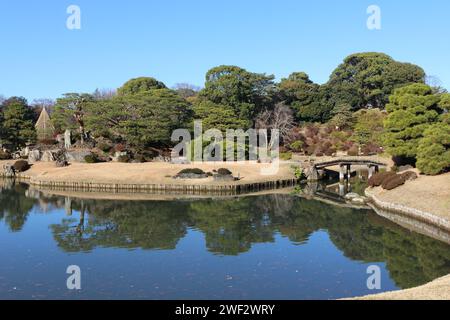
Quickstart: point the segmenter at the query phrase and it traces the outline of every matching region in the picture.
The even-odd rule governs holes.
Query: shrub
[[[198,168],[187,168],[189,169],[184,169],[179,172],[178,175],[183,174],[193,174],[202,175],[206,173],[202,170]]]
[[[127,155],[122,155],[118,157],[117,160],[118,162],[122,163],[126,163],[130,162],[130,157]]]
[[[136,160],[138,162],[143,163],[147,162],[147,161],[144,155],[140,154],[134,156],[134,160]]]
[[[13,167],[15,171],[16,172],[21,173],[19,172],[24,172],[30,169],[30,166],[28,162],[24,160],[19,160],[14,163]]]
[[[290,149],[291,147],[292,151],[296,152],[300,152],[302,151],[304,146],[304,142],[299,140],[297,141],[296,141],[290,144]]]
[[[102,142],[101,144],[100,142],[97,146],[99,149],[106,153],[110,152],[112,148],[112,146],[106,143]]]
[[[404,176],[397,174],[385,180],[382,185],[382,188],[386,190],[392,190],[400,186],[405,184],[406,181]]]
[[[232,172],[229,170],[225,168],[222,168],[217,171],[219,175],[232,175]]]
[[[372,187],[377,187],[382,185],[385,180],[391,177],[396,175],[396,173],[391,171],[387,172],[382,172],[374,174],[368,181],[369,186]]]
[[[359,155],[359,151],[357,146],[355,145],[353,145],[347,152],[348,155],[351,156],[357,156]]]
[[[310,145],[310,147],[309,145],[305,151],[306,155],[313,155],[315,152],[316,147],[314,145]]]
[[[84,161],[85,159],[85,162],[90,164],[97,163],[99,160],[97,156],[98,155],[92,154],[85,156]]]
[[[7,160],[11,159],[11,154],[8,152],[1,150],[0,151],[0,160]]]
[[[303,169],[301,167],[293,166],[292,167],[292,168],[294,172],[294,176],[299,180],[307,179],[306,178],[306,176]]]
[[[361,151],[364,156],[365,156],[375,155],[381,153],[381,148],[377,145],[373,143],[369,143],[363,146]]]
[[[327,149],[325,153],[326,156],[333,156],[337,151],[336,149],[332,147],[332,148]]]
[[[126,150],[126,146],[123,144],[117,144],[116,146],[115,144],[114,150],[117,152],[124,152]]]
[[[284,153],[280,153],[280,159],[286,161],[291,160],[293,155],[292,152],[282,152]]]

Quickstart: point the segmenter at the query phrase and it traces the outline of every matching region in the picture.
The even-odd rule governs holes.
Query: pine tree
[[[34,142],[36,138],[36,133],[33,124],[33,119],[34,115],[32,110],[28,106],[26,99],[19,97],[12,97],[4,102],[3,105],[3,139],[2,143],[10,149],[14,151],[24,146],[29,142]]]
[[[386,107],[388,112],[388,116],[384,122],[385,132],[383,139],[387,151],[393,156],[411,158],[416,158],[419,142],[423,138],[424,132],[429,126],[437,122],[442,111],[438,104],[440,101],[440,96],[433,93],[432,88],[423,84],[413,84],[396,90],[394,94],[390,97],[390,102]]]
[[[442,173],[450,168],[450,119],[449,114],[442,117],[442,121],[431,126],[424,132],[424,137],[420,142],[418,147],[417,166],[422,173],[430,175],[436,175]]]

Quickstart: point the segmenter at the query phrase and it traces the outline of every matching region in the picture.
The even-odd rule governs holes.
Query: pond
[[[450,245],[404,229],[378,216],[372,210],[359,210],[306,199],[287,193],[208,199],[182,199],[167,201],[133,201],[78,199],[74,197],[56,196],[34,191],[24,184],[3,185],[0,195],[0,299],[290,299],[332,299],[370,294],[417,286],[450,273]],[[72,265],[79,266],[81,271],[81,290],[68,290],[66,283],[68,277],[67,268]],[[368,290],[368,266],[377,265],[381,271],[381,290]]]

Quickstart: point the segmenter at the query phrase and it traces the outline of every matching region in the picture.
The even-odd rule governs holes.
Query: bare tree
[[[443,86],[442,82],[439,77],[432,75],[427,75],[425,81],[426,84],[433,88],[434,92],[438,94],[442,93],[446,93],[447,91]]]
[[[281,141],[284,141],[289,135],[291,131],[295,126],[293,114],[292,110],[282,102],[277,104],[273,110],[267,110],[263,112],[257,117],[255,125],[257,129],[262,129],[273,130],[278,129]]]
[[[6,97],[2,95],[0,95],[0,105],[3,104],[3,103],[6,99]]]
[[[196,94],[202,89],[199,87],[191,84],[185,83],[178,83],[172,88],[180,94],[184,99],[191,97],[198,95]]]
[[[55,101],[53,99],[45,98],[41,98],[39,99],[35,99],[31,104],[32,107],[38,115],[39,115],[44,107],[50,115],[51,114],[55,105]]]
[[[117,90],[113,89],[96,89],[93,94],[92,94],[95,100],[107,100],[112,98],[117,95]]]

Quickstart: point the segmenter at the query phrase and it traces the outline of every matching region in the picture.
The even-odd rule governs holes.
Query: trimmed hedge
[[[118,162],[122,163],[126,163],[130,162],[131,159],[130,158],[128,155],[121,155],[123,156],[119,156],[117,159]]]
[[[232,172],[229,170],[225,168],[222,168],[220,169],[216,172],[220,175],[228,176],[226,175],[232,175]]]
[[[24,172],[30,169],[31,167],[27,161],[23,160],[19,160],[14,163],[13,168],[17,173]]]
[[[377,187],[382,185],[385,180],[391,178],[391,177],[396,175],[396,173],[391,171],[387,172],[382,172],[374,174],[368,181],[369,186],[372,187]]]
[[[184,169],[179,172],[178,175],[185,174],[191,174],[204,175],[205,173],[204,171],[198,168],[187,168],[189,169]]]
[[[389,178],[384,181],[382,185],[382,188],[386,190],[392,190],[400,186],[405,184],[406,181],[405,176],[396,174],[396,175]]]
[[[98,157],[94,154],[90,154],[92,155],[86,155],[84,159],[86,163],[90,163],[91,164],[99,162],[99,161]]]
[[[2,150],[0,150],[0,160],[7,160],[11,159],[11,154],[8,152],[6,152]]]
[[[406,180],[404,181],[409,181],[414,180],[418,178],[418,176],[415,172],[411,171],[407,171],[401,174],[401,176]]]

